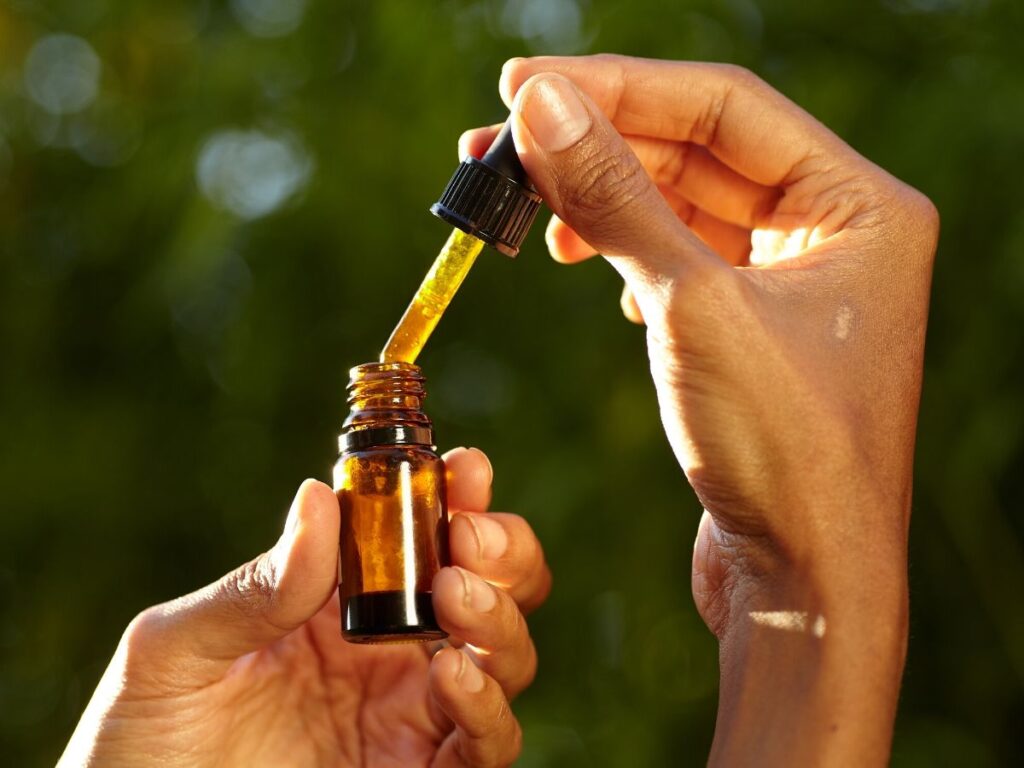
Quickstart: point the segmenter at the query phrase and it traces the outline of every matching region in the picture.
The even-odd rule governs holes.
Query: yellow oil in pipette
[[[414,362],[481,251],[485,244],[482,240],[455,228],[434,262],[380,355],[380,362]]]

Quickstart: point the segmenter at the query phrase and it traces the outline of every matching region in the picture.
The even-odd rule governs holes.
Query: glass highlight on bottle
[[[422,409],[425,382],[418,366],[404,362],[365,363],[352,369],[349,390],[350,413],[339,441],[341,454],[334,469],[334,484],[341,510],[339,591],[343,637],[353,643],[381,643],[443,639],[447,634],[437,625],[432,606],[432,579],[439,569],[449,564],[444,463],[435,451],[432,423]]]

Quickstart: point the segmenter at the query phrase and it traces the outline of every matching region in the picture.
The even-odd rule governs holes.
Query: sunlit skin
[[[464,650],[425,645],[359,646],[342,641],[336,592],[339,513],[336,496],[328,485],[309,480],[299,489],[280,540],[271,551],[191,596],[146,610],[128,628],[59,765],[63,766],[504,766],[518,756],[521,734],[508,702],[533,680],[537,658],[523,615],[544,602],[551,577],[530,526],[517,515],[485,512],[490,500],[491,468],[481,451],[463,448],[447,453],[453,567],[441,570],[433,582],[435,613],[456,647],[467,641],[480,649],[477,668]]]
[[[749,72],[732,66],[601,57],[512,59],[504,68],[499,89],[513,112],[516,145],[529,176],[556,215],[546,233],[553,258],[571,264],[601,253],[626,281],[621,306],[629,319],[646,323],[647,347],[666,434],[705,511],[694,544],[692,588],[699,612],[720,641],[721,682],[719,712],[711,759],[713,765],[885,765],[888,756],[907,636],[907,544],[914,442],[930,281],[938,228],[937,212],[925,197],[861,157],[813,118]],[[460,151],[480,156],[497,128],[482,128],[463,135]]]
[[[527,172],[556,215],[547,238],[555,259],[572,264],[601,252],[625,279],[624,312],[646,326],[649,356],[666,435],[705,509],[694,548],[692,587],[699,612],[720,641],[721,689],[712,765],[883,765],[887,761],[906,643],[906,548],[914,441],[937,214],[926,198],[861,157],[803,111],[746,71],[723,65],[657,62],[617,57],[515,59],[504,67],[500,91],[512,110],[517,146]],[[337,506],[329,487],[311,483],[301,489],[283,556],[258,561],[215,588],[145,613],[128,631],[70,746],[65,764],[140,764],[144,758],[170,765],[244,764],[503,765],[518,754],[518,731],[506,700],[533,677],[535,657],[519,615],[542,600],[550,582],[535,539],[519,518],[482,515],[487,494],[451,504],[473,512],[452,519],[452,554],[466,570],[444,569],[433,584],[440,624],[476,648],[485,675],[476,679],[461,652],[449,648],[430,659],[421,648],[378,649],[321,642],[337,636],[337,609],[329,602],[336,576],[321,565],[336,556]],[[472,521],[501,521],[508,552],[493,563],[478,559]],[[463,151],[481,155],[497,129],[481,129],[463,137]],[[461,592],[471,570],[504,589]],[[482,489],[487,483],[462,485],[453,455],[453,488]],[[470,610],[491,599],[487,622]]]

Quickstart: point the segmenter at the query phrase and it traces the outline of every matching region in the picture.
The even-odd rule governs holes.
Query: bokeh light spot
[[[289,34],[297,29],[301,23],[306,10],[307,0],[231,0],[230,6],[239,23],[251,34],[258,37],[277,37]]]
[[[501,17],[502,25],[507,34],[520,37],[532,48],[539,52],[566,54],[579,52],[585,45],[583,30],[583,13],[577,0],[506,0]]]
[[[34,44],[25,61],[24,74],[25,87],[32,100],[51,114],[60,115],[78,112],[93,102],[98,92],[101,69],[101,60],[90,44],[80,37],[64,34],[54,34],[43,37]]]
[[[257,218],[275,211],[306,185],[312,170],[312,163],[306,152],[293,136],[272,136],[257,130],[249,131],[226,130],[216,133],[207,140],[200,151],[196,167],[197,180],[204,195],[213,203],[247,219]]]

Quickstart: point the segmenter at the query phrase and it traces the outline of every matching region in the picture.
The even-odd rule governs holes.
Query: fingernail
[[[484,560],[497,560],[506,552],[508,545],[508,536],[503,526],[498,522],[489,518],[484,513],[475,515],[465,515],[472,525],[478,542],[478,556]]]
[[[282,535],[282,539],[290,539],[294,536],[299,524],[299,515],[300,501],[303,491],[300,486],[300,490],[293,502],[289,510],[286,520],[285,526]]]
[[[289,510],[282,534],[271,550],[270,555],[275,567],[279,571],[283,568],[296,536],[300,524],[299,516],[300,500],[303,493],[303,487],[301,486]]]
[[[460,162],[466,160],[469,155],[468,147],[470,131],[465,131],[458,139],[457,147],[458,157]]]
[[[463,584],[465,605],[475,612],[484,613],[488,612],[495,606],[496,596],[493,588],[478,577],[462,568],[457,568],[462,578]]]
[[[549,250],[553,252],[556,248],[556,230],[559,224],[559,220],[556,215],[552,215],[545,230],[545,240]]]
[[[572,84],[564,78],[551,76],[533,82],[525,93],[520,91],[518,106],[519,113],[540,149],[550,152],[558,152],[567,149],[579,141],[590,129],[592,123],[590,114]]]
[[[480,448],[473,447],[468,449],[478,454],[486,463],[488,474],[488,484],[493,483],[494,474],[493,467],[487,455]]]
[[[484,686],[484,677],[480,670],[464,651],[460,651],[460,668],[457,677],[457,679],[463,689],[468,692],[473,693],[479,692]]]
[[[516,95],[512,92],[510,80],[512,67],[518,62],[522,60],[520,56],[508,60],[503,64],[499,81],[499,91],[505,99],[510,100]]]

